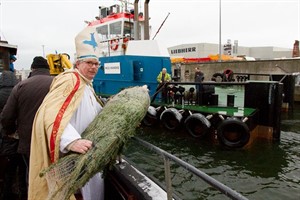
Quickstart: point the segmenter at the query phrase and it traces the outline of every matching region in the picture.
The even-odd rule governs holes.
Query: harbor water
[[[279,142],[275,142],[264,140],[260,140],[256,141],[247,148],[230,150],[207,141],[194,138],[183,131],[172,132],[165,129],[161,126],[155,127],[140,127],[136,136],[149,142],[191,164],[200,170],[246,197],[246,198],[256,200],[265,200],[269,199],[276,200],[296,200],[300,199],[300,104],[295,104],[293,112],[282,112],[281,139]],[[193,175],[185,169],[171,162],[172,184],[173,190],[179,198],[187,200],[210,200],[227,199],[228,197],[218,191],[199,178]],[[164,184],[165,182],[163,157],[137,144],[131,140],[128,145],[124,150],[124,154],[141,169],[154,179]]]

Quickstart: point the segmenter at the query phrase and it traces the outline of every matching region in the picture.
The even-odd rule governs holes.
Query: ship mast
[[[144,5],[144,40],[148,40],[150,39],[149,30],[149,9],[148,5],[150,0],[145,0]]]
[[[139,31],[139,25],[138,21],[139,23],[138,18],[139,20],[138,13],[138,4],[139,0],[135,0],[134,3],[134,40],[140,40]]]

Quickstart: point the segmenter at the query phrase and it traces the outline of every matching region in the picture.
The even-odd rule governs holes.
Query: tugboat
[[[101,63],[101,67],[94,79],[94,88],[97,93],[103,97],[112,95],[127,87],[140,85],[147,85],[151,96],[155,93],[157,85],[156,78],[162,68],[166,68],[171,73],[171,62],[169,54],[166,48],[162,44],[155,40],[149,40],[149,26],[148,5],[149,1],[145,1],[144,8],[144,14],[138,11],[138,1],[135,1],[134,6],[134,10],[128,11],[127,1],[123,1],[126,5],[113,5],[109,7],[99,7],[100,15],[96,17],[96,21],[92,21],[87,25],[95,27],[101,40],[100,48],[102,54],[100,58]]]

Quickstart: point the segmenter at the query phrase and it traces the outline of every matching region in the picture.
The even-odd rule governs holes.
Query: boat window
[[[4,70],[4,61],[2,57],[2,53],[0,53],[0,72]]]
[[[300,74],[296,75],[295,81],[295,85],[300,85]]]
[[[111,38],[115,38],[121,35],[121,31],[122,23],[121,21],[113,23],[112,23],[109,25],[110,35]]]
[[[108,25],[104,25],[104,26],[97,27],[96,29],[97,31],[101,41],[107,41],[109,39],[108,36]]]
[[[6,68],[9,66],[9,62],[8,55],[9,57],[7,50],[7,48],[0,47],[0,71],[2,71],[9,68]]]
[[[125,20],[124,25],[124,35],[128,34],[129,35],[133,38],[134,36],[133,27],[133,23],[131,22],[126,22]]]

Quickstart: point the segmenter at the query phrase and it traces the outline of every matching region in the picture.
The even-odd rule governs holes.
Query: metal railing
[[[186,162],[167,152],[163,150],[158,147],[151,144],[137,137],[133,137],[133,140],[137,142],[143,146],[163,156],[164,160],[165,176],[166,185],[167,199],[170,200],[172,199],[172,184],[170,166],[170,160],[174,161],[174,162],[187,170],[198,177],[203,180],[214,188],[218,190],[225,195],[232,199],[237,200],[247,200],[247,198],[225,185],[210,176],[198,169]]]

